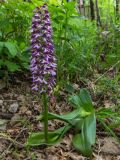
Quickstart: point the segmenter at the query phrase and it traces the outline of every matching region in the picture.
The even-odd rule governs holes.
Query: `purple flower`
[[[57,65],[56,63],[56,59],[54,55],[54,47],[52,37],[52,30],[51,26],[50,17],[46,4],[45,4],[41,7],[37,7],[34,11],[34,15],[32,19],[32,26],[30,30],[31,34],[31,41],[30,39],[31,45],[31,51],[32,53],[30,65],[30,70],[32,74],[32,78],[33,82],[32,86],[32,90],[36,91],[40,93],[47,92],[50,94],[52,93],[53,88],[55,84],[56,76],[56,69]]]

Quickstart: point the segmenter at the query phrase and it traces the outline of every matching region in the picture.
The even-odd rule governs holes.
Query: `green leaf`
[[[59,5],[61,4],[61,1],[59,0],[55,1],[57,0],[49,0],[49,2],[50,4]]]
[[[78,95],[74,95],[69,98],[71,99],[69,99],[72,104],[76,106],[73,107],[80,107],[80,99]]]
[[[120,142],[119,138],[117,136],[111,128],[105,123],[103,119],[99,119],[100,122],[103,126],[107,132],[108,132],[115,138]]]
[[[118,117],[118,113],[114,112],[113,113],[113,108],[103,108],[99,109],[96,113],[97,117],[101,119],[103,118],[103,119],[111,117],[112,118],[116,117],[117,115]]]
[[[2,37],[2,32],[0,32],[0,37]]]
[[[4,64],[3,60],[0,60],[0,67]]]
[[[82,131],[84,134],[87,141],[88,143],[89,141],[90,145],[93,145],[95,143],[96,131],[96,118],[95,113],[92,113],[92,114],[85,118],[84,122],[83,131]]]
[[[90,156],[92,153],[92,151],[91,146],[95,143],[96,133],[96,120],[94,112],[93,114],[92,114],[85,118],[83,122],[82,123],[81,130],[81,134],[78,134],[73,137],[73,143],[74,147],[78,150],[84,155],[86,156]]]
[[[90,144],[88,144],[86,145],[84,140],[81,134],[76,134],[73,138],[73,144],[75,148],[79,151],[85,156],[90,156],[92,152]]]
[[[4,46],[4,42],[0,42],[0,54],[2,51]]]
[[[4,62],[4,66],[5,64],[10,72],[18,71],[20,67],[19,65],[13,62],[5,60],[7,61]]]
[[[79,117],[85,117],[89,115],[93,112],[94,112],[94,108],[92,102],[92,100],[89,93],[86,89],[81,89],[79,94],[78,95],[74,95],[70,97],[70,102],[75,105],[75,107],[79,109]]]
[[[28,53],[23,53],[25,54],[22,53],[20,57],[19,55],[20,60],[24,62],[29,62],[30,56]]]
[[[84,111],[81,112],[79,108],[77,109],[76,109],[71,112],[67,113],[63,115],[60,115],[52,113],[49,112],[48,115],[48,119],[50,120],[54,119],[58,119],[66,122],[72,125],[75,125],[78,120],[81,120],[82,117],[85,117],[89,115],[89,113],[87,112],[82,112]],[[44,114],[43,114],[39,116],[36,118],[39,120],[44,120]]]
[[[84,108],[86,111],[90,112],[94,111],[94,107],[93,106],[91,97],[88,91],[86,90],[88,89],[81,89],[79,94],[80,100],[80,106]]]
[[[85,118],[77,118],[73,120],[72,121],[71,123],[75,126],[75,127],[77,130],[81,130],[84,119]]]
[[[5,47],[9,50],[9,52],[12,56],[16,56],[18,51],[16,45],[10,42],[6,42],[4,43]]]
[[[23,63],[21,64],[25,69],[29,69],[29,64],[27,63]]]
[[[75,89],[74,88],[71,84],[66,84],[66,91],[69,93],[74,93]]]
[[[75,2],[70,2],[65,4],[65,8],[71,11],[72,12],[75,8]]]
[[[82,113],[83,112],[87,112],[90,113],[94,111],[94,107],[93,106],[91,97],[89,93],[86,89],[81,89],[79,94],[77,95],[75,95],[71,96],[70,100],[77,108],[81,108]]]
[[[69,113],[62,115],[60,115],[52,113],[49,112],[48,114],[48,118],[49,120],[56,119],[62,120],[66,121],[71,120],[75,118],[79,115],[79,110],[77,109]],[[39,120],[43,120],[44,118],[44,114],[39,116],[38,117]]]
[[[32,133],[28,139],[26,146],[32,146],[47,145],[53,145],[58,143],[64,135],[70,128],[70,126],[68,125],[64,126],[66,127],[61,127],[61,128],[54,131],[48,132],[48,143],[45,142],[45,139],[44,132]]]

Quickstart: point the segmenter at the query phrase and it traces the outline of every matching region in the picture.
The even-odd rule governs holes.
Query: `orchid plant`
[[[44,6],[38,7],[34,10],[34,15],[32,20],[31,37],[31,49],[32,55],[31,57],[30,68],[32,75],[33,84],[32,86],[32,90],[37,92],[42,95],[43,99],[44,111],[38,118],[39,120],[44,121],[44,132],[42,132],[32,133],[29,137],[27,142],[27,146],[34,146],[45,145],[47,146],[52,145],[58,143],[63,136],[68,130],[72,128],[76,129],[75,133],[77,133],[73,137],[73,144],[77,150],[80,150],[84,155],[88,156],[92,153],[91,146],[95,143],[96,127],[96,122],[95,113],[91,98],[87,90],[86,89],[82,89],[78,95],[75,95],[71,96],[70,100],[74,106],[74,110],[71,112],[64,115],[60,115],[48,112],[48,107],[49,97],[51,97],[55,83],[56,75],[56,59],[54,53],[54,49],[52,37],[52,30],[51,26],[50,17],[46,4],[42,5]],[[53,119],[58,119],[62,121],[66,122],[66,125],[54,131],[49,132],[48,129],[48,120],[52,120]]]
[[[42,5],[44,6],[38,7],[34,10],[34,15],[32,19],[32,27],[30,31],[31,31],[31,48],[32,54],[30,64],[30,71],[31,69],[33,83],[32,88],[33,91],[36,91],[43,96],[44,112],[44,116],[46,117],[44,121],[44,127],[45,141],[47,144],[48,140],[48,121],[47,117],[48,109],[48,96],[46,95],[50,95],[52,94],[52,90],[55,84],[56,72],[56,59],[54,55],[54,49],[52,37],[52,30],[51,26],[50,17],[46,4]]]

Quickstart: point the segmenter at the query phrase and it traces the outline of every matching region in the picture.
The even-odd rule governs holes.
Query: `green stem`
[[[44,95],[43,93],[43,97],[44,111],[44,132],[45,138],[45,142],[48,143],[48,110],[47,97],[46,92]]]

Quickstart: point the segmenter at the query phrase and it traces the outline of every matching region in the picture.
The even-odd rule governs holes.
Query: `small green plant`
[[[8,0],[7,2],[0,3],[1,7],[0,8],[0,51],[0,72],[12,72],[24,70],[28,69],[29,61],[29,56],[28,52],[24,51],[27,48],[29,48],[29,34],[28,29],[30,25],[32,13],[32,10],[35,4],[33,6],[33,3],[28,3],[24,2],[21,0],[15,0],[17,1],[12,0]]]
[[[52,17],[52,21],[54,34],[54,40],[56,52],[56,54],[58,58],[58,67],[57,78],[58,82],[65,80],[66,80],[66,74],[67,76],[68,81],[76,81],[80,79],[80,75],[86,76],[89,73],[87,72],[91,73],[91,66],[95,63],[96,55],[95,53],[94,55],[94,50],[96,46],[97,40],[97,29],[95,23],[90,21],[89,19],[86,19],[80,16],[80,15],[76,9],[76,5],[78,5],[74,2],[69,2],[68,4],[65,0],[61,5],[50,5],[49,8]]]
[[[0,42],[0,68],[1,70],[5,70],[11,72],[19,71],[23,68],[27,68],[26,69],[28,68],[29,55],[26,55],[26,53],[21,54],[20,52],[19,54],[19,50],[17,46],[18,45],[13,44],[15,43],[9,42]]]
[[[74,133],[72,142],[74,147],[79,151],[85,156],[90,156],[92,153],[92,147],[95,143],[96,135],[96,119],[108,133],[109,134],[118,139],[118,138],[115,132],[114,133],[114,128],[120,125],[120,120],[119,115],[120,117],[119,107],[106,108],[94,109],[92,102],[91,97],[89,93],[86,89],[81,89],[79,93],[74,95],[70,96],[70,101],[73,106],[74,110],[70,112],[63,115],[59,115],[54,113],[48,112],[48,120],[58,119],[62,121],[66,122],[66,125],[58,129],[53,132],[48,132],[49,138],[49,145],[54,145],[60,142],[61,138],[65,135],[68,130],[73,129],[74,129]],[[29,146],[37,146],[41,145],[46,144],[44,141],[44,133],[32,133],[29,138],[27,144]],[[46,115],[42,114],[36,119],[43,121],[44,121]],[[105,123],[108,121],[109,119],[109,123]],[[116,110],[118,111],[116,114]]]
[[[32,3],[26,3],[20,0],[15,0],[17,1],[12,0],[8,0],[7,2],[1,4],[0,13],[0,18],[1,16],[0,23],[0,41],[8,41],[8,40],[13,42],[13,43],[18,45],[21,50],[23,50],[28,44],[29,41],[28,40],[29,35],[28,28],[30,25],[31,16],[32,16],[31,12],[33,7]]]
[[[118,140],[119,143],[120,141],[115,131],[113,130],[117,127],[119,127],[120,123],[120,107],[118,106],[113,106],[115,107],[107,108],[102,108],[98,109],[98,111],[96,113],[97,118],[99,122],[103,127],[106,132]],[[116,111],[117,109],[117,113]]]

